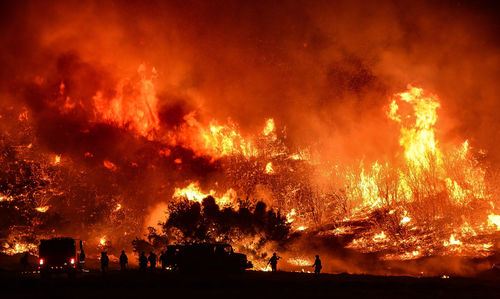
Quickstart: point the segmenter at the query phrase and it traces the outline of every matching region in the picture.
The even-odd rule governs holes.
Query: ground
[[[124,273],[114,270],[104,276],[98,272],[84,273],[77,278],[71,279],[63,275],[46,279],[40,279],[37,274],[6,271],[0,273],[2,290],[0,294],[1,298],[131,298],[143,297],[198,298],[263,298],[271,297],[275,298],[348,297],[369,297],[382,298],[395,297],[412,298],[473,297],[481,296],[495,298],[500,294],[500,275],[496,273],[488,273],[479,278],[436,278],[390,277],[341,274],[322,274],[318,279],[311,274],[283,272],[274,273],[250,271],[237,275],[216,275],[212,273],[201,275],[182,275],[170,272],[142,273],[136,270],[131,270]]]

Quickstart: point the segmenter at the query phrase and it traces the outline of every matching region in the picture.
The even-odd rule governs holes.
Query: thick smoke
[[[317,144],[324,155],[343,157],[376,156],[398,145],[394,137],[384,136],[379,128],[388,127],[382,109],[391,93],[401,90],[409,83],[416,84],[440,96],[447,118],[441,124],[446,130],[448,138],[472,139],[473,146],[487,150],[496,162],[498,154],[494,143],[497,124],[494,113],[497,109],[498,47],[498,19],[493,11],[494,4],[465,4],[453,1],[436,4],[422,2],[318,1],[313,3],[296,1],[254,1],[247,3],[220,1],[205,3],[187,1],[107,2],[82,3],[65,1],[50,3],[17,3],[3,9],[2,82],[8,87],[22,79],[31,80],[38,75],[51,80],[60,80],[54,72],[61,55],[70,51],[76,53],[87,63],[108,66],[87,75],[88,93],[107,70],[116,77],[129,73],[143,61],[159,71],[158,87],[162,105],[172,106],[180,99],[190,107],[201,109],[204,117],[223,120],[230,117],[246,130],[251,131],[260,126],[264,117],[275,117],[279,125],[286,126],[290,142],[299,146]],[[80,99],[86,101],[89,97],[83,92]]]

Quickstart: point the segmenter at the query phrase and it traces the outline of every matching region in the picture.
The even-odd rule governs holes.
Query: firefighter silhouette
[[[314,264],[311,266],[315,268],[314,272],[317,277],[319,275],[322,268],[321,259],[320,261],[319,255],[316,255],[316,258]]]
[[[29,253],[27,252],[21,257],[20,261],[23,271],[27,271],[29,266]]]
[[[85,260],[86,257],[83,249],[81,249],[79,256],[79,265],[82,270],[84,268]]]
[[[109,259],[107,253],[108,252],[101,252],[101,256],[100,260],[101,264],[101,269],[103,274],[107,271],[109,263]]]
[[[161,264],[162,271],[163,270],[165,270],[167,265],[167,257],[166,252],[162,251],[161,252],[161,253],[159,257],[159,261]]]
[[[148,260],[147,257],[146,257],[144,252],[141,252],[139,258],[139,266],[141,271],[145,271],[147,267]]]
[[[155,254],[152,252],[150,252],[150,254],[148,258],[148,262],[149,260],[151,270],[154,270],[156,268],[157,258],[156,254]]]
[[[125,271],[128,263],[128,258],[124,251],[122,250],[119,260],[120,264],[121,271]]]
[[[273,255],[270,259],[268,263],[268,266],[270,263],[272,271],[272,272],[276,272],[277,270],[277,263],[280,258],[281,257],[278,257],[276,253],[273,253]]]

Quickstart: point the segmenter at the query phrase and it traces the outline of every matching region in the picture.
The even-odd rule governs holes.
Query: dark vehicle
[[[51,238],[53,239],[42,240],[40,241],[39,250],[39,268],[41,276],[44,277],[48,276],[53,273],[67,273],[70,277],[74,277],[78,271],[79,257],[80,256],[77,252],[76,240],[72,238]],[[82,244],[80,240],[80,251],[82,248]]]
[[[178,270],[182,272],[227,272],[231,273],[240,272],[253,267],[252,263],[248,261],[245,254],[235,253],[231,245],[220,243],[196,243],[198,244],[176,245],[167,246],[166,258],[167,266],[174,270]]]
[[[179,270],[178,267],[178,262],[181,250],[183,249],[185,245],[169,245],[168,247],[167,245],[167,250],[165,253],[165,263],[167,268],[171,270]]]

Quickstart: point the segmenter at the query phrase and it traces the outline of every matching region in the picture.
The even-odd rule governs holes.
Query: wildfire
[[[175,189],[173,197],[176,198],[186,198],[191,201],[196,201],[201,203],[203,199],[209,196],[213,194],[209,193],[205,193],[201,192],[198,182],[192,182],[194,183],[190,183],[187,187],[180,189],[182,188],[177,188]]]
[[[488,186],[486,172],[476,161],[468,141],[443,146],[437,138],[438,110],[441,106],[437,97],[411,85],[407,91],[394,95],[390,100],[386,114],[398,127],[400,149],[393,157],[369,163],[359,159],[351,165],[343,165],[315,156],[312,148],[288,148],[284,135],[278,134],[274,118],[266,119],[264,125],[253,134],[242,133],[237,124],[229,119],[224,123],[217,120],[200,121],[195,110],[181,117],[182,121],[172,129],[161,128],[157,107],[159,103],[153,83],[157,75],[154,69],[148,75],[143,64],[137,70],[139,77],[120,80],[113,93],[96,92],[93,97],[94,109],[92,122],[110,124],[131,133],[134,138],[151,142],[152,153],[161,163],[150,162],[155,174],[162,163],[175,165],[175,169],[189,168],[191,159],[202,159],[219,171],[218,182],[212,188],[188,177],[174,184],[173,192],[164,184],[156,190],[159,194],[172,194],[173,199],[184,199],[200,203],[208,196],[214,197],[217,204],[223,207],[238,207],[237,198],[247,198],[252,202],[264,197],[267,205],[286,217],[285,227],[298,235],[333,236],[346,248],[368,253],[379,252],[381,260],[405,260],[437,255],[489,256],[494,247],[488,235],[500,230],[500,216],[496,214],[494,198]],[[33,210],[44,213],[50,209],[57,211],[56,201],[66,193],[51,187],[27,194],[0,197],[2,204],[29,199]],[[128,160],[105,155],[106,159],[98,160],[100,169],[110,176],[119,176],[130,166],[134,169],[142,169],[138,157]],[[50,169],[33,168],[43,181],[40,186],[51,183],[51,174],[73,164],[69,155],[62,162],[62,156],[50,154],[44,156]],[[256,268],[267,270],[263,252],[272,250],[242,236],[231,245],[253,254]],[[130,223],[137,224],[139,215],[133,215],[134,219],[129,221],[127,229],[115,234],[106,229],[95,232],[94,242],[99,248],[108,249],[117,236],[133,236]],[[161,204],[153,203],[143,209],[151,213],[142,223],[157,228],[157,223],[166,219],[165,211],[172,198],[162,198]],[[108,210],[117,223],[134,211],[121,194],[109,201]],[[310,266],[313,261],[300,257],[287,259],[289,264],[295,266]],[[100,156],[96,149],[84,149],[82,158],[89,162]],[[60,83],[58,94],[67,101],[65,83]],[[17,243],[3,250],[12,252],[23,249]],[[78,104],[64,105],[64,113],[77,109]],[[83,127],[80,132],[88,135],[90,130]],[[141,227],[141,233],[148,229]]]
[[[110,170],[115,171],[117,168],[115,164],[108,160],[104,160],[103,163],[104,167],[105,167]]]
[[[231,127],[219,125],[215,122],[212,122],[208,131],[202,132],[202,135],[205,142],[205,147],[214,149],[220,156],[234,155],[236,153],[240,153],[246,157],[252,156],[256,156],[256,151],[252,143],[246,141],[237,131],[232,125]]]
[[[462,242],[461,241],[456,239],[454,235],[452,234],[449,239],[449,241],[444,241],[443,245],[446,246],[458,245],[462,245]]]
[[[271,118],[267,120],[265,128],[263,130],[263,135],[268,136],[274,132],[275,130],[275,126],[274,119]]]
[[[495,225],[497,227],[497,231],[500,231],[500,215],[491,214],[489,215],[488,216],[488,223],[491,225]]]
[[[434,126],[437,120],[437,109],[441,105],[436,101],[434,96],[423,96],[423,89],[410,86],[409,91],[398,94],[400,100],[410,104],[414,110],[414,122],[407,124],[407,118],[402,118],[397,114],[398,106],[395,99],[391,102],[389,116],[392,120],[402,123],[400,143],[405,149],[405,157],[417,170],[421,168],[429,169],[430,165],[429,156],[433,156],[440,160],[442,155],[437,147],[437,141],[435,138]]]
[[[347,180],[350,192],[346,194],[349,202],[355,203],[350,217],[345,218],[347,222],[367,219],[372,211],[384,211],[384,220],[379,223],[385,231],[371,230],[357,237],[347,246],[364,252],[389,251],[382,259],[414,259],[422,256],[451,253],[466,256],[486,256],[491,254],[491,245],[472,238],[482,234],[491,233],[492,226],[498,228],[496,215],[488,207],[491,198],[486,181],[486,173],[470,155],[469,142],[465,141],[456,147],[448,146],[446,151],[440,148],[436,135],[437,110],[440,106],[436,96],[428,95],[420,88],[410,87],[408,91],[397,94],[390,103],[387,114],[389,118],[400,124],[400,144],[404,150],[404,160],[390,163],[375,162],[368,168],[361,161],[358,173],[352,171],[347,173]],[[350,227],[336,227],[340,235],[350,232]],[[406,113],[410,109],[399,109],[403,105],[409,105],[413,113]],[[449,236],[449,239],[440,239],[436,232]],[[447,224],[441,223],[444,218],[449,219]],[[431,213],[431,207],[440,209]],[[473,201],[476,207],[468,206]],[[479,219],[488,219],[487,224]],[[395,219],[399,225],[391,224]],[[399,238],[402,231],[405,238]]]
[[[295,219],[296,213],[295,209],[291,209],[291,210],[286,216],[287,221],[288,223],[292,223]]]
[[[412,219],[406,216],[405,216],[401,219],[400,223],[403,224],[409,223],[411,220]]]
[[[15,199],[11,196],[0,195],[0,202],[6,201],[7,202],[12,201]]]
[[[449,203],[454,207],[461,207],[471,201],[484,201],[490,199],[487,190],[484,170],[471,160],[468,140],[446,152],[442,150],[436,137],[437,110],[441,106],[436,96],[426,94],[421,88],[409,87],[408,91],[396,95],[389,105],[388,117],[400,124],[400,137],[399,141],[404,153],[404,160],[393,162],[375,162],[367,168],[362,161],[359,165],[359,173],[348,171],[344,172],[349,192],[345,193],[346,199],[352,207],[350,215],[345,220],[367,218],[370,212],[390,208],[387,217],[396,217],[397,226],[389,226],[390,222],[380,224],[385,229],[381,231],[372,230],[354,240],[346,247],[368,252],[383,250],[390,251],[380,259],[415,259],[423,256],[435,254],[441,250],[439,244],[455,253],[469,255],[475,250],[486,256],[491,245],[466,243],[454,234],[449,235],[449,239],[441,240],[434,234],[435,244],[428,245],[425,236],[435,230],[441,229],[455,231],[459,228],[463,236],[476,236],[485,227],[473,219],[459,218],[459,224],[450,224],[447,228],[430,225],[426,234],[422,222],[432,223],[442,217],[454,217],[458,215],[427,214],[418,208],[433,204],[432,201],[445,194]],[[297,205],[291,205],[286,216],[287,222],[293,223],[299,214],[305,213],[298,209]],[[265,137],[275,131],[274,122],[270,119],[262,133]],[[274,161],[265,163],[265,174],[275,174]],[[492,214],[488,217],[489,226],[498,226],[496,215]],[[348,227],[336,227],[339,236],[353,231]],[[287,160],[302,161],[300,154],[289,154]],[[308,225],[292,225],[295,231],[305,230]],[[208,193],[203,193],[198,190],[196,200],[200,201]],[[413,113],[407,113],[410,109],[400,109],[400,105],[409,105]],[[403,229],[406,238],[395,237]],[[332,203],[326,201],[325,206]]]
[[[137,69],[140,79],[138,82],[131,79],[125,79],[119,82],[116,88],[116,96],[112,98],[107,98],[102,91],[97,91],[93,98],[94,102],[96,121],[105,121],[129,128],[135,131],[140,135],[150,137],[154,130],[158,129],[159,121],[157,111],[157,103],[158,101],[153,81],[156,76],[156,70],[153,68],[150,76],[147,75],[146,66],[142,63]]]
[[[267,163],[265,169],[265,173],[269,174],[273,174],[274,172],[273,166],[272,162],[268,162],[270,163]]]
[[[213,157],[218,158],[225,156],[241,155],[248,158],[257,155],[257,151],[254,144],[250,140],[246,140],[239,132],[236,125],[230,121],[228,125],[222,125],[215,121],[210,122],[209,126],[206,127],[199,123],[192,115],[187,115],[186,120],[190,127],[196,129],[191,135],[198,136],[198,138],[190,141],[190,146],[196,149],[202,153],[207,154]]]
[[[385,233],[385,231],[384,233],[383,231],[378,234],[377,234],[373,237],[373,241],[378,242],[379,242],[383,241],[387,239],[387,237]]]
[[[16,253],[26,250],[35,253],[39,239],[70,237],[83,240],[90,262],[101,249],[113,259],[122,251],[158,253],[176,242],[227,242],[250,259],[257,269],[269,269],[266,264],[273,252],[281,252],[280,271],[310,267],[317,253],[323,258],[324,270],[350,273],[452,275],[462,271],[479,272],[498,256],[500,227],[500,152],[495,146],[498,123],[494,113],[500,108],[498,76],[498,25],[487,4],[448,5],[447,10],[430,2],[407,5],[369,1],[346,5],[332,1],[269,4],[263,1],[246,5],[171,1],[157,6],[156,1],[77,2],[76,9],[62,1],[23,1],[23,5],[5,5],[2,51],[2,81],[0,88],[0,252]]]
[[[48,206],[43,206],[39,207],[34,208],[39,212],[44,213],[48,211],[50,207]]]
[[[201,203],[203,199],[209,196],[213,196],[215,199],[217,204],[223,206],[229,206],[234,204],[237,197],[236,192],[232,189],[228,189],[222,196],[218,197],[215,191],[211,190],[207,193],[205,193],[201,190],[198,182],[191,182],[187,187],[183,188],[175,188],[173,198],[185,198],[191,201],[195,201]]]
[[[12,247],[8,244],[4,244],[3,254],[4,253],[8,255],[13,255],[26,252],[34,252],[38,249],[36,244],[21,242],[16,242]]]
[[[314,262],[312,260],[305,258],[301,257],[297,257],[295,258],[290,258],[286,261],[289,263],[296,266],[309,266],[313,265]]]

